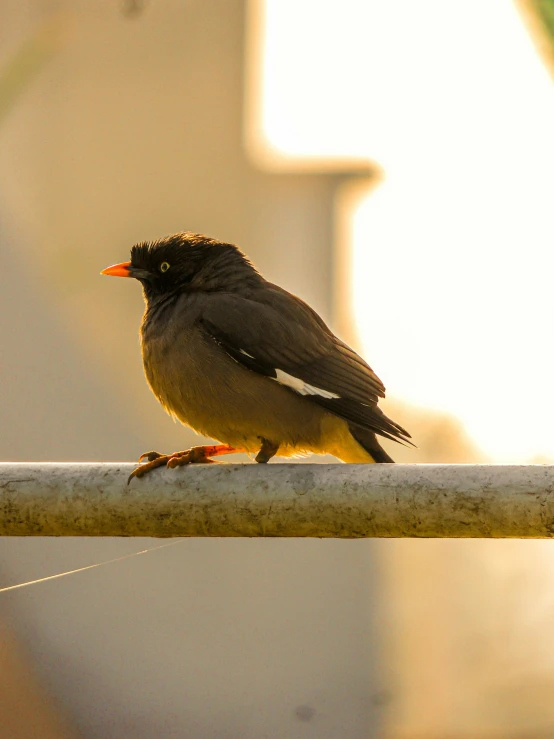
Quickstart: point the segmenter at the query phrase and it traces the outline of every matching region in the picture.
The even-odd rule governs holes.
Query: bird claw
[[[133,478],[140,478],[152,470],[162,466],[165,466],[171,469],[182,466],[194,463],[214,463],[214,460],[209,458],[209,454],[214,452],[215,447],[211,447],[197,446],[181,452],[177,452],[170,455],[164,455],[154,451],[143,454],[139,459],[139,465],[131,474],[128,479],[127,484],[129,484]],[[143,459],[149,460],[145,463],[140,465]]]
[[[151,452],[140,457],[139,462],[144,458],[149,460],[146,464],[141,464],[133,470],[128,479],[127,484],[129,485],[131,481],[134,477],[141,478],[148,472],[158,467],[166,465],[172,455],[163,455]],[[158,454],[153,459],[149,456],[153,454]]]
[[[151,451],[143,454],[139,457],[138,462],[140,463],[145,459],[149,462],[153,461],[157,459],[162,456],[166,456],[168,455],[163,455],[155,451]]]
[[[168,468],[174,468],[185,465],[195,463],[214,463],[214,461],[209,458],[210,447],[201,446],[197,446],[184,451],[172,454],[169,458],[167,464]]]

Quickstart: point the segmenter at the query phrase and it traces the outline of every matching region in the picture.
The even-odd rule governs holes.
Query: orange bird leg
[[[172,468],[189,464],[198,463],[212,463],[212,457],[241,452],[245,450],[235,448],[225,444],[207,445],[192,447],[190,449],[168,455],[164,455],[154,451],[143,454],[139,459],[139,464],[144,459],[149,460],[144,464],[140,464],[131,474],[128,479],[128,485],[134,477],[140,478],[150,471],[158,467],[165,466]]]

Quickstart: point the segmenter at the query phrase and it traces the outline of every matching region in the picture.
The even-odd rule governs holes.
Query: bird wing
[[[267,282],[264,289],[251,292],[248,297],[230,293],[206,293],[200,321],[205,331],[230,357],[250,370],[266,376],[313,401],[338,416],[390,439],[407,442],[410,434],[387,417],[377,406],[378,399],[385,396],[385,389],[381,381],[365,361],[332,333],[320,317],[304,301]]]

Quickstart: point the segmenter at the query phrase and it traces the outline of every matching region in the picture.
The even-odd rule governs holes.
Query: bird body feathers
[[[164,317],[165,327],[161,333],[157,330],[155,317],[146,314],[141,333],[145,374],[151,389],[166,410],[199,433],[253,454],[257,453],[263,438],[279,444],[279,456],[286,457],[304,453],[330,453],[340,457],[342,450],[348,447],[348,461],[368,462],[373,461],[363,447],[352,439],[347,423],[286,386],[275,382],[269,377],[253,372],[234,360],[198,325],[199,296],[182,296],[177,302],[170,318]]]

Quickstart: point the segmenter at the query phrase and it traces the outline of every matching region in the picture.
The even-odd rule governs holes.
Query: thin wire
[[[2,593],[40,583],[70,575],[87,570],[116,562],[171,546],[184,541],[181,537],[180,539],[154,547],[125,555],[105,561],[76,569],[34,580],[6,587],[0,589],[0,593]]]

